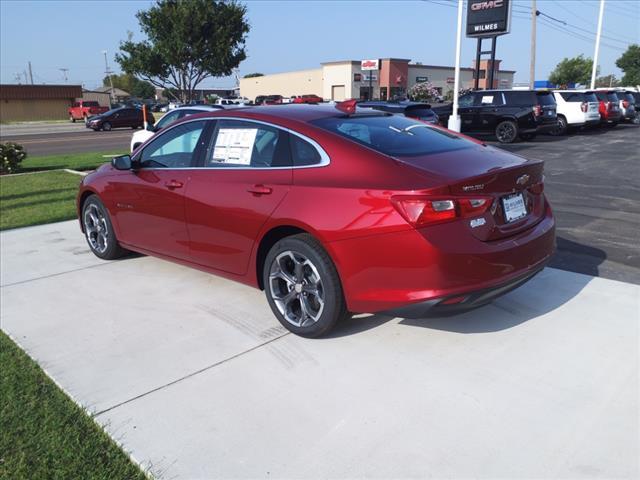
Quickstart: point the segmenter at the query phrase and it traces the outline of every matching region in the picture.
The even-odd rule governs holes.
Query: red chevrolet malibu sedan
[[[130,156],[117,157],[83,179],[76,201],[81,225],[91,250],[102,259],[115,259],[130,250],[178,262],[263,289],[273,313],[286,328],[301,336],[314,337],[327,333],[347,312],[387,312],[406,317],[421,317],[428,311],[464,309],[481,305],[518,286],[541,270],[553,252],[555,243],[554,217],[543,192],[543,162],[517,156],[420,121],[368,109],[356,109],[354,101],[331,105],[285,105],[218,111],[190,116],[155,135]]]

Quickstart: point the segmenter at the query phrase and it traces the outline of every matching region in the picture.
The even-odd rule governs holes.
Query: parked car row
[[[603,89],[593,90],[486,90],[470,92],[459,98],[459,113],[461,120],[461,131],[472,136],[484,137],[492,134],[500,143],[511,143],[517,140],[531,140],[541,133],[548,133],[552,135],[564,135],[572,129],[601,125],[614,127],[622,121],[637,122],[638,118],[635,106],[638,102],[639,93],[629,90]],[[433,108],[445,127],[452,112],[452,105]]]

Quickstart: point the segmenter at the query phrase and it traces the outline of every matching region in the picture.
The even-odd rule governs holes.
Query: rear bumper
[[[555,249],[555,221],[547,202],[543,218],[532,227],[513,236],[494,241],[484,242],[474,237],[467,225],[461,222],[453,222],[424,228],[328,243],[327,247],[338,268],[348,308],[352,312],[411,311],[415,309],[420,313],[456,296],[464,296],[458,307],[472,308],[488,301],[518,286],[543,268]]]
[[[436,315],[443,314],[458,313],[473,309],[487,304],[499,297],[519,287],[528,281],[544,269],[549,260],[547,259],[534,266],[529,270],[522,274],[501,284],[479,290],[467,292],[463,294],[450,295],[442,298],[428,300],[386,311],[385,313],[392,316],[406,318],[422,318],[428,315]]]

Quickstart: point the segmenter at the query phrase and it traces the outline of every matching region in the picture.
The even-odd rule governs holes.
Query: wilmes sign
[[[511,0],[468,0],[466,35],[468,37],[491,37],[509,33],[511,20]]]

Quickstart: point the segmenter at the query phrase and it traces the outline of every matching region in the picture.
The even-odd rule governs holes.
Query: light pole
[[[598,23],[594,56],[593,61],[591,80],[590,88],[593,89],[595,88],[595,84],[597,71],[599,48],[601,34],[605,0],[600,0],[600,5]]]
[[[458,103],[460,83],[460,66],[461,44],[462,19],[463,5],[463,0],[458,0],[457,30],[456,45],[456,54],[454,80],[454,91],[452,113],[448,121],[448,129],[455,131],[460,132],[461,122],[458,113]]]
[[[105,74],[108,76],[110,84],[111,93],[110,98],[111,96],[111,103],[113,104],[115,103],[114,96],[114,88],[111,73],[108,64],[107,55],[107,51],[103,49],[102,53],[104,54],[105,64]]]

